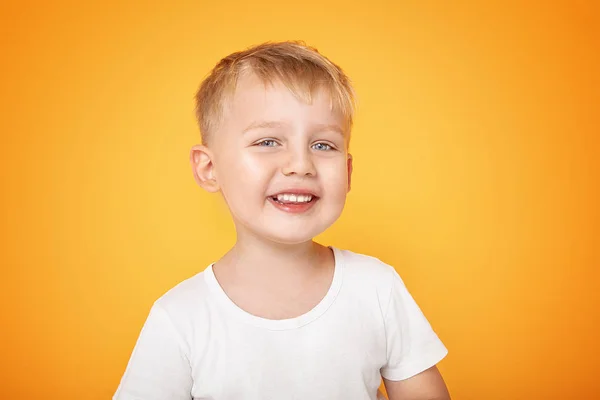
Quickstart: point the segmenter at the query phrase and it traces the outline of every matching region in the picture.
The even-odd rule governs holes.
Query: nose
[[[291,175],[306,176],[316,176],[316,169],[311,155],[309,149],[295,149],[297,150],[290,149],[286,162],[282,169],[282,173],[287,176]]]

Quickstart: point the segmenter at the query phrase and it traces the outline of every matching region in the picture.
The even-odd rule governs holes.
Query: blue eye
[[[324,151],[332,150],[333,149],[331,145],[324,143],[316,143],[316,144],[312,146],[317,150]]]
[[[263,140],[255,144],[258,146],[263,147],[274,147],[278,144],[277,143],[275,140],[269,139],[265,139],[267,140]]]

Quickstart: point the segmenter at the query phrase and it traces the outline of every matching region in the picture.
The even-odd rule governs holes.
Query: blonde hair
[[[319,53],[316,49],[298,41],[264,43],[230,55],[222,59],[213,69],[200,86],[196,94],[196,115],[203,143],[208,144],[211,136],[222,120],[224,103],[234,94],[238,78],[247,72],[253,73],[266,84],[271,84],[275,81],[280,81],[300,100],[310,105],[313,96],[318,89],[325,89],[330,97],[332,110],[341,112],[346,121],[346,128],[349,135],[355,111],[355,95],[350,81],[341,68]]]

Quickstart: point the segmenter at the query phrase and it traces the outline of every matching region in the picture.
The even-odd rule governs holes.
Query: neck
[[[273,242],[251,235],[242,235],[238,234],[237,241],[235,245],[219,262],[223,268],[227,268],[240,278],[249,280],[258,279],[267,279],[271,281],[281,281],[294,280],[312,274],[318,270],[331,255],[329,249],[311,240],[296,244],[285,244]]]

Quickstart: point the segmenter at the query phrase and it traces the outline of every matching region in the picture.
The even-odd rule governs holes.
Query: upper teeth
[[[301,202],[308,202],[312,200],[312,195],[307,195],[285,194],[278,194],[277,196],[277,200],[280,201]]]

